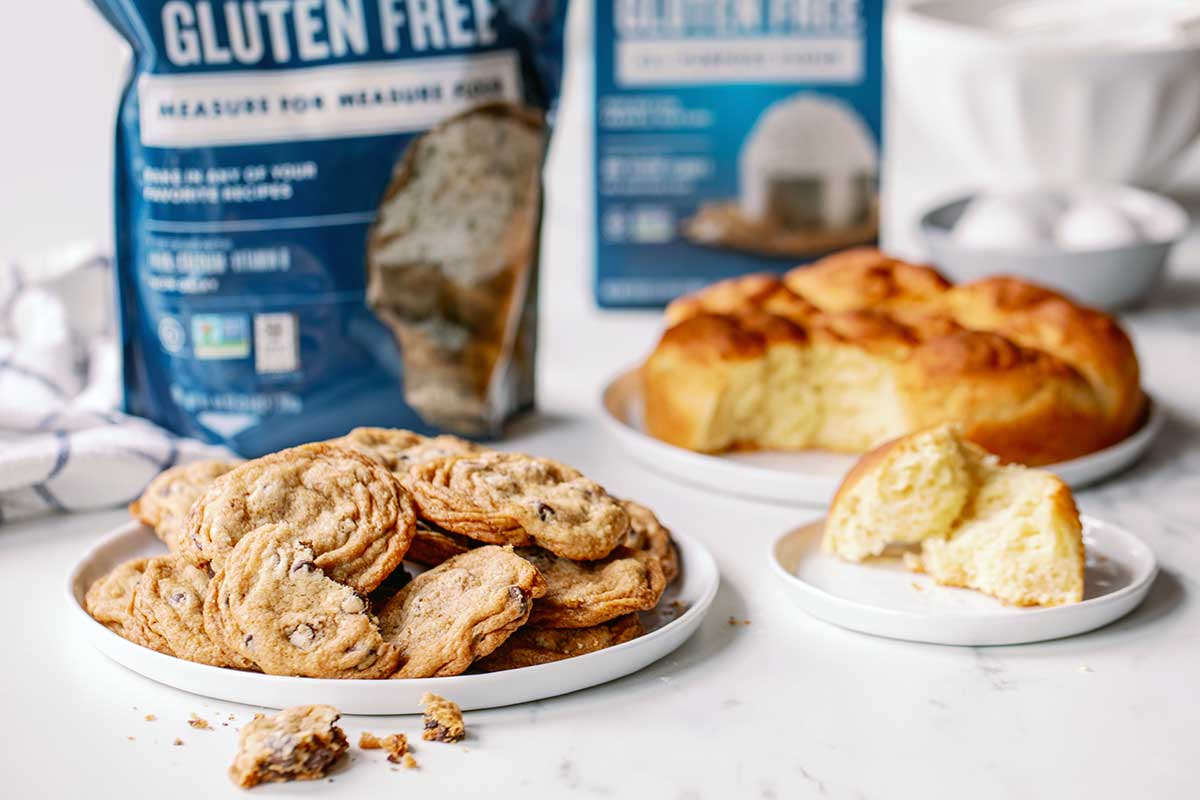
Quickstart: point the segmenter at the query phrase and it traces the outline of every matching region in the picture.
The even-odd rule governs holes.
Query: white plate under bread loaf
[[[977,589],[1013,605],[1060,605],[1083,600],[1085,555],[1080,518],[1069,488],[1053,473],[1000,463],[996,457],[962,438],[948,424],[909,435],[886,444],[862,458],[845,479],[834,500],[824,530],[823,549],[846,559],[858,562],[884,553],[891,545],[918,545],[919,552],[905,552],[906,563],[945,585]]]
[[[893,259],[874,249],[860,248],[839,253],[780,277],[760,273],[722,282],[673,302],[667,309],[667,330],[642,369],[646,428],[656,438],[693,451],[716,452],[738,449],[865,451],[893,438],[942,423],[956,423],[965,437],[1008,461],[1039,465],[1072,459],[1117,443],[1139,428],[1145,407],[1135,352],[1128,337],[1113,318],[1034,284],[1003,276],[955,286],[931,268]]]

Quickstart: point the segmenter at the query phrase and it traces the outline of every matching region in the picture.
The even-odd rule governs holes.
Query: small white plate
[[[602,395],[601,419],[622,448],[637,461],[674,479],[729,494],[795,506],[827,506],[846,473],[857,460],[857,456],[819,451],[780,452],[773,451],[709,454],[693,452],[656,439],[647,433],[644,423],[642,386],[637,368],[620,373],[605,388]],[[1146,451],[1163,426],[1165,415],[1159,405],[1150,399],[1147,420],[1138,431],[1113,446],[1079,458],[1043,467],[1057,474],[1075,490],[1106,478],[1136,462]]]
[[[1087,556],[1084,602],[1048,608],[1011,607],[977,591],[938,586],[930,577],[907,570],[899,558],[885,557],[857,564],[823,553],[820,547],[823,519],[783,535],[771,546],[770,566],[800,608],[818,618],[846,628],[878,636],[929,643],[970,646],[1019,644],[1071,636],[1098,628],[1129,613],[1144,599],[1158,571],[1153,552],[1136,536],[1109,523],[1083,515],[1083,532]]]
[[[666,591],[658,611],[641,615],[647,633],[637,639],[597,652],[557,662],[507,671],[438,678],[381,680],[337,680],[265,675],[199,664],[168,656],[127,641],[91,618],[82,607],[83,596],[91,582],[125,560],[164,553],[163,545],[140,523],[132,522],[111,532],[83,556],[72,572],[65,588],[78,632],[112,660],[148,678],[185,691],[239,703],[277,708],[309,703],[329,703],[347,714],[394,715],[418,713],[420,697],[426,690],[449,697],[465,709],[492,708],[551,697],[604,683],[637,671],[677,649],[697,630],[716,594],[720,580],[714,559],[694,538],[673,532],[682,565],[679,579]],[[681,607],[686,610],[676,616],[672,609]]]

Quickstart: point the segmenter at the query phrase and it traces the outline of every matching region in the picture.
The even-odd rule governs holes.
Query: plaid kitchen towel
[[[115,331],[111,261],[104,252],[94,247],[76,246],[0,265],[0,521],[52,511],[73,511],[117,506],[132,501],[155,474],[175,464],[208,457],[230,457],[228,452],[191,439],[183,439],[141,419],[120,413],[120,356]]]

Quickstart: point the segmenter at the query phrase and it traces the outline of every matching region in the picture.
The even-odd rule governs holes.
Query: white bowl
[[[1102,37],[1030,35],[995,29],[984,22],[999,11],[1037,10],[1035,5],[1007,0],[914,0],[908,4],[891,3],[886,28],[887,76],[906,114],[921,122],[933,139],[952,152],[991,171],[987,178],[1068,182],[1082,178],[1117,183],[1156,181],[1200,135],[1200,35],[1151,36],[1138,29],[1123,33],[1120,19]],[[1103,17],[1094,0],[1041,1],[1041,8],[1070,8],[1073,4],[1090,10],[1093,27]],[[1164,4],[1145,0],[1141,14]]]
[[[965,282],[999,274],[1019,276],[1060,291],[1085,305],[1111,310],[1135,304],[1145,298],[1160,281],[1171,249],[1187,230],[1188,216],[1182,207],[1164,196],[1127,187],[1109,189],[1126,204],[1138,207],[1154,219],[1159,235],[1152,240],[1121,246],[1090,250],[1066,251],[1049,244],[1025,249],[983,249],[961,244],[953,235],[953,228],[975,195],[961,197],[927,211],[921,218],[920,226],[934,264],[956,282]]]

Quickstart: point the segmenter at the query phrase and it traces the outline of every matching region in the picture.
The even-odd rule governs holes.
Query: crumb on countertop
[[[152,722],[158,720],[155,714],[150,713],[145,715],[144,719],[148,722]]]
[[[208,721],[194,713],[192,713],[188,721],[188,723],[192,728],[200,730],[211,730],[211,727]]]
[[[394,733],[383,737],[379,737],[370,732],[364,732],[360,735],[359,744],[360,749],[369,750],[382,749],[388,751],[387,760],[393,763],[400,763],[403,756],[407,754],[408,746],[406,734],[400,733]]]
[[[182,740],[182,739],[178,737],[174,739],[173,745],[176,746],[180,746],[184,745],[184,740]]]
[[[418,763],[411,753],[405,753],[402,758],[402,763],[405,769],[413,769],[418,768],[419,764]]]
[[[424,710],[424,729],[421,737],[427,741],[455,742],[461,740],[465,734],[465,728],[460,707],[452,701],[426,691],[420,699],[420,703]]]
[[[734,616],[730,616],[727,623],[731,626],[746,625],[750,625],[751,621],[748,619],[739,619]]]

